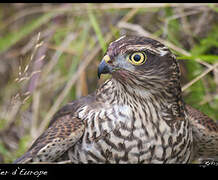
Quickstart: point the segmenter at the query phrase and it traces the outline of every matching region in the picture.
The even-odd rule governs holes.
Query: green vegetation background
[[[104,81],[108,76],[98,81],[96,73],[98,64],[103,56],[109,43],[124,34],[137,34],[142,28],[151,35],[162,39],[173,44],[175,48],[170,48],[178,57],[182,73],[182,87],[207,71],[207,65],[213,65],[218,62],[218,4],[114,4],[27,4],[0,4],[0,127],[0,163],[10,163],[25,152],[33,140],[46,128],[51,117],[62,105],[75,99],[94,91],[98,85]],[[197,108],[215,120],[218,120],[218,69],[217,67],[183,91],[184,101]],[[121,22],[130,23],[123,28]]]

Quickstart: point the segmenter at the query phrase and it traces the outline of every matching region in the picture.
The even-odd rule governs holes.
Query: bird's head
[[[150,38],[145,37],[141,36],[123,36],[112,43],[111,42],[104,57],[99,65],[98,69],[98,73],[99,79],[101,74],[112,74],[112,77],[121,83],[131,85],[131,87],[140,86],[147,89],[159,90],[168,85],[176,84],[180,86],[179,84],[180,74],[179,67],[174,55],[170,51],[168,48],[159,42]]]

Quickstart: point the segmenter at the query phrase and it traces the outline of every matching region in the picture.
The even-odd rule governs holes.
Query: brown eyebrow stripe
[[[111,43],[110,44],[108,48],[107,54],[112,58],[121,53],[122,54],[123,54],[129,51],[143,51],[147,50],[158,55],[163,56],[171,52],[170,51],[166,46],[165,46],[157,41],[154,40],[146,37],[130,36],[124,36],[126,37],[121,37],[121,38]]]
[[[126,49],[121,49],[120,53],[123,54],[127,52],[140,51],[145,51],[147,50],[152,53],[157,54],[163,56],[161,55],[165,55],[170,52],[169,51],[168,49],[161,50],[163,49],[156,49],[152,47],[152,46],[148,44],[149,45],[142,45],[144,46],[138,45],[129,45],[124,48]]]

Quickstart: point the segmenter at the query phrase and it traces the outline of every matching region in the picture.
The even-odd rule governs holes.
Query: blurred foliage
[[[119,22],[124,21],[132,23],[132,28],[136,24],[157,37],[161,38],[190,53],[190,55],[172,49],[179,59],[182,73],[182,85],[186,84],[203,73],[208,68],[195,60],[199,59],[203,62],[213,65],[218,62],[218,4],[120,4],[116,3],[108,4],[42,4],[0,4],[0,11],[0,105],[0,163],[10,163],[26,151],[33,141],[48,124],[48,120],[56,110],[66,103],[94,91],[99,84],[110,76],[105,76],[98,81],[96,74],[98,64],[104,54],[109,43],[124,34],[137,34],[128,28],[119,28]],[[213,70],[183,92],[185,102],[197,108],[215,120],[218,120],[218,71]]]

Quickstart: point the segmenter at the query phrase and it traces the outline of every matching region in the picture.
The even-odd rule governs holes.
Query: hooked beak
[[[113,67],[107,63],[112,61],[111,60],[109,56],[107,55],[105,55],[98,67],[98,78],[100,78],[101,74],[105,74],[110,73],[111,74],[113,70]]]

